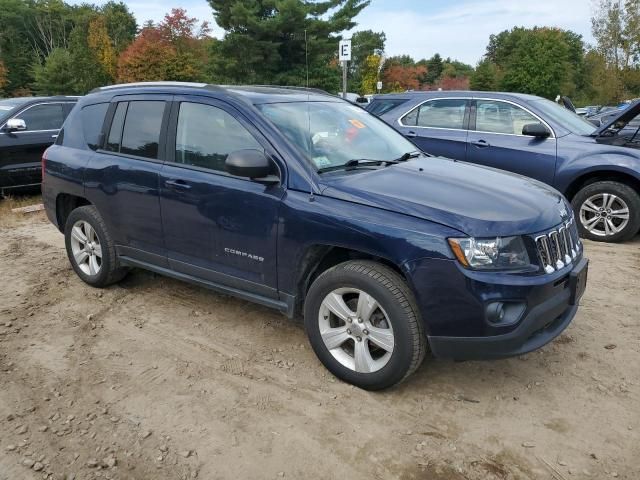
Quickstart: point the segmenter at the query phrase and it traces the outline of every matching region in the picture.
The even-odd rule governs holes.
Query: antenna
[[[308,52],[307,33],[307,29],[304,30],[305,40],[305,53],[306,73],[306,86],[308,89],[309,85],[309,75],[308,56]]]

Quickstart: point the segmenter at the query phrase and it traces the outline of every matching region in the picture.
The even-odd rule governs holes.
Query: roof
[[[196,92],[200,95],[213,94],[223,92],[241,98],[254,104],[302,101],[343,101],[337,97],[321,90],[302,87],[288,86],[276,86],[260,85],[256,86],[246,85],[215,85],[203,83],[166,81],[168,82],[143,82],[111,85],[94,89],[89,93],[93,94],[110,92],[127,93],[192,93]]]

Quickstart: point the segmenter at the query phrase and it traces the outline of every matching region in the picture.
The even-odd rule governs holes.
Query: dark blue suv
[[[140,267],[273,307],[293,318],[302,315],[310,342],[321,362],[338,377],[366,389],[382,389],[403,380],[420,365],[428,346],[435,356],[463,359],[499,358],[526,353],[544,345],[562,332],[574,317],[586,283],[587,265],[570,206],[558,192],[534,180],[488,168],[434,157],[428,158],[392,128],[358,107],[323,92],[283,87],[223,87],[200,84],[151,83],[102,87],[82,99],[66,121],[55,145],[45,152],[43,194],[48,218],[64,233],[69,260],[80,278],[94,287],[104,287],[123,278],[129,268]]]
[[[619,113],[598,127],[556,103],[536,96],[501,92],[440,91],[436,92],[411,92],[378,96],[367,106],[367,110],[379,116],[425,151],[433,154],[502,169],[534,178],[555,187],[570,200],[576,215],[581,236],[596,241],[618,242],[632,239],[640,229],[640,100]]]

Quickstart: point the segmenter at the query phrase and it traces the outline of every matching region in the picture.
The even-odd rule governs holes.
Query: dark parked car
[[[570,206],[558,192],[534,180],[484,167],[424,156],[411,143],[373,115],[332,95],[310,90],[268,87],[220,87],[197,84],[157,84],[105,87],[83,98],[68,118],[55,145],[45,152],[43,194],[47,216],[64,234],[69,260],[82,281],[100,288],[122,279],[129,267],[140,267],[276,308],[291,317],[303,314],[309,341],[322,363],[338,377],[366,389],[380,389],[401,381],[420,365],[428,346],[435,355],[460,359],[496,358],[519,355],[541,347],[562,332],[573,319],[586,284],[587,267]]]
[[[77,101],[77,97],[61,97],[28,97],[5,99],[0,99],[0,197],[13,189],[39,185],[41,181],[41,160],[43,152],[54,142],[65,119]]]
[[[366,109],[379,116],[416,144],[421,150],[437,155],[503,169],[531,177],[553,186],[569,199],[578,218],[581,235],[592,240],[614,242],[628,240],[640,230],[640,145],[636,131],[640,102],[635,103],[597,128],[588,121],[553,102],[532,95],[482,92],[413,92],[376,97]]]

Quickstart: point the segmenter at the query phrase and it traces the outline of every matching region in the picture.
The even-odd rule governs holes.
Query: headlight
[[[460,263],[466,268],[482,270],[505,270],[522,268],[528,266],[530,263],[529,257],[521,237],[517,236],[511,237],[499,237],[478,239],[476,238],[449,238],[448,241],[454,254]]]

